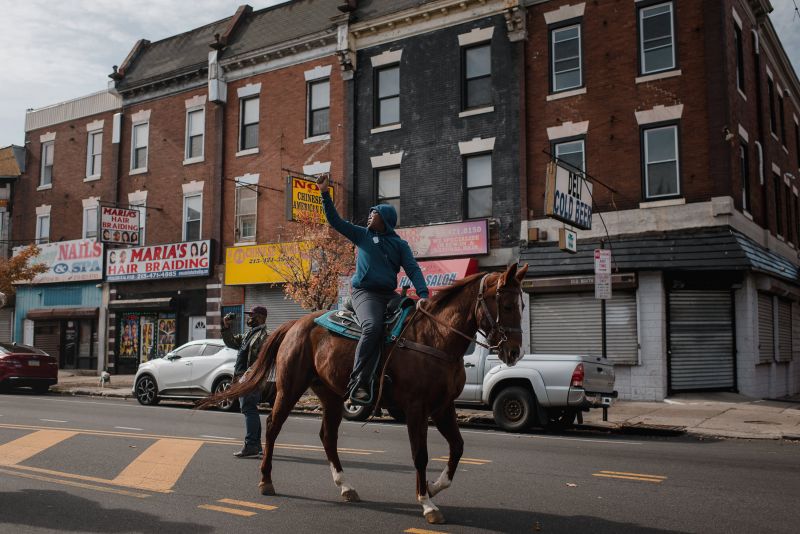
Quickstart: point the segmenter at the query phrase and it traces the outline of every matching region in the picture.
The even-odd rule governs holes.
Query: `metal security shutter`
[[[773,361],[774,345],[773,312],[773,296],[759,292],[758,295],[758,322],[759,344],[759,363],[767,363]]]
[[[535,294],[531,299],[531,332],[532,352],[543,354],[584,354],[600,356],[602,352],[601,323],[601,305],[599,300],[595,299],[593,293]],[[615,363],[635,364],[638,360],[637,314],[635,293],[627,292],[615,292],[613,298],[607,302],[607,348],[609,360]]]
[[[792,328],[791,305],[791,301],[782,299],[778,299],[778,354],[776,360],[782,362],[791,361],[792,357]]]
[[[61,335],[60,328],[60,323],[56,321],[34,321],[34,345],[35,347],[60,360],[60,339]]]
[[[263,285],[258,285],[254,286],[246,286],[245,291],[245,311],[251,310],[252,306],[259,305],[265,306],[268,310],[267,327],[270,332],[286,321],[300,318],[309,312],[302,308],[294,301],[290,299],[284,299],[285,295],[282,287],[273,288]]]
[[[13,325],[13,308],[4,308],[0,310],[0,342],[11,342]]]
[[[670,363],[670,386],[672,390],[728,389],[735,386],[733,319],[731,292],[727,290],[678,290],[669,293]]]

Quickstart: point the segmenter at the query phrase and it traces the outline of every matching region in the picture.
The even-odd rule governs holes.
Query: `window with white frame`
[[[376,77],[375,81],[377,88],[375,92],[376,98],[375,106],[376,110],[376,121],[375,126],[382,126],[400,123],[400,90],[399,79],[400,69],[398,65],[387,67],[376,70]]]
[[[204,108],[187,110],[186,123],[185,159],[189,160],[198,159],[202,159],[204,155],[204,139],[205,119]]]
[[[148,159],[149,122],[138,123],[133,125],[132,134],[131,170],[143,170],[147,169]]]
[[[778,108],[780,127],[781,142],[783,146],[787,146],[786,135],[785,115],[784,98],[784,94],[779,91],[778,100]]]
[[[552,93],[578,88],[583,85],[582,72],[582,58],[581,25],[577,24],[566,27],[551,29],[551,89]]]
[[[88,206],[83,208],[83,238],[88,239],[92,239],[97,237],[98,225],[98,208],[97,204],[92,206]]]
[[[307,120],[308,126],[307,137],[313,137],[330,133],[329,119],[330,103],[330,82],[328,78],[321,80],[312,81],[307,84],[308,102]]]
[[[400,226],[400,216],[401,212],[400,197],[400,175],[401,177],[400,167],[392,167],[390,168],[381,168],[376,171],[377,192],[376,199],[376,203],[391,204],[395,208],[398,217],[396,226]]]
[[[42,144],[41,151],[41,163],[40,182],[39,186],[43,187],[52,185],[53,164],[54,158],[54,141],[49,141]]]
[[[575,168],[585,172],[586,168],[585,159],[584,139],[576,139],[578,140],[563,141],[554,143],[553,152],[556,158],[565,163]]]
[[[749,163],[748,144],[743,140],[741,139],[739,149],[740,171],[740,176],[742,184],[742,203],[743,211],[750,212],[750,194],[749,171]]]
[[[37,215],[36,232],[36,243],[39,244],[49,243],[50,239],[50,217],[49,213],[47,214]]]
[[[673,1],[639,8],[639,34],[640,64],[641,74],[649,74],[676,68],[673,7]]]
[[[240,100],[240,150],[254,149],[258,147],[259,137],[259,104],[260,98],[257,96],[246,98]]]
[[[244,184],[237,184],[235,196],[235,238],[236,242],[254,242],[256,238],[257,208],[258,193],[256,185]]]
[[[680,194],[679,156],[678,143],[678,125],[671,125],[645,129],[643,133],[643,145],[644,153],[643,157],[645,176],[645,195],[647,199],[653,199],[676,196]]]
[[[103,135],[101,130],[88,133],[87,152],[87,162],[86,177],[99,177],[101,174],[102,152],[102,145]]]
[[[202,192],[184,196],[183,225],[183,241],[193,241],[201,239],[202,209]]]
[[[139,213],[139,246],[144,246],[146,242],[145,243],[146,225],[146,201],[142,200],[130,202],[131,209],[136,209]]]
[[[775,214],[776,228],[776,235],[782,237],[784,236],[783,220],[781,196],[781,179],[780,174],[773,171],[773,209]]]
[[[767,80],[768,98],[769,102],[770,120],[770,130],[773,134],[777,134],[777,126],[775,102],[775,89],[773,79],[768,77]]]
[[[464,109],[473,109],[492,105],[491,46],[488,42],[477,46],[462,48],[464,68],[463,95]]]
[[[464,212],[467,219],[483,217],[490,217],[492,213],[492,154],[487,154],[465,156],[465,203]]]

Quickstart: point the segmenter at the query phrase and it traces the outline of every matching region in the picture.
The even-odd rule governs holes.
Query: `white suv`
[[[160,358],[156,358],[139,365],[135,378],[132,392],[142,405],[156,405],[162,398],[179,399],[199,399],[229,388],[232,380],[237,351],[225,346],[222,340],[215,339],[193,341],[179,347]],[[221,402],[220,409],[230,411],[238,410],[238,400]]]

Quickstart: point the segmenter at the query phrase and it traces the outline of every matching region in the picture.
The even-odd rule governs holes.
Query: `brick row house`
[[[107,355],[96,362],[121,372],[192,338],[218,336],[222,315],[259,303],[270,308],[269,327],[305,312],[284,296],[280,277],[260,264],[290,234],[293,202],[309,176],[330,172],[340,212],[362,224],[371,205],[385,201],[398,207],[400,233],[410,241],[431,286],[445,285],[474,271],[498,269],[519,258],[531,266],[525,285],[524,343],[527,351],[599,353],[601,308],[593,293],[593,251],[603,240],[614,256],[613,297],[607,304],[608,352],[617,367],[617,388],[625,399],[658,399],[683,390],[726,389],[757,396],[778,396],[800,390],[800,365],[794,354],[800,340],[798,157],[798,80],[766,15],[772,8],[767,0],[711,2],[624,0],[609,2],[474,0],[386,0],[334,2],[297,0],[258,11],[244,5],[229,18],[156,42],[139,41],[112,76],[116,101],[105,113],[109,190],[90,194],[81,188],[107,183],[76,178],[59,207],[52,204],[62,165],[85,165],[93,155],[86,141],[70,152],[63,135],[102,117],[59,115],[28,129],[28,192],[15,200],[20,236],[42,240],[38,227],[49,205],[60,233],[49,240],[84,238],[74,220],[61,226],[58,209],[82,214],[84,198],[142,208],[144,247],[105,249],[104,284],[95,282],[97,329]],[[593,229],[578,231],[578,254],[563,253],[554,241],[562,224],[544,216],[545,170],[552,155],[592,176]],[[185,244],[207,259],[207,267],[184,275],[131,280],[121,265],[160,247]],[[43,148],[55,131],[54,192],[40,189]]]

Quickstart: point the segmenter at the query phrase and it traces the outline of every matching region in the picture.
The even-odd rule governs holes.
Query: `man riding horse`
[[[366,228],[341,219],[330,196],[328,178],[324,177],[318,184],[322,195],[324,211],[329,224],[358,247],[356,271],[351,280],[353,306],[362,328],[362,334],[356,349],[354,366],[347,389],[353,403],[364,404],[372,402],[374,375],[383,342],[384,317],[389,301],[396,296],[397,278],[400,267],[404,269],[421,299],[428,299],[428,289],[421,271],[407,242],[394,231],[398,213],[391,204],[379,204],[371,208]]]

